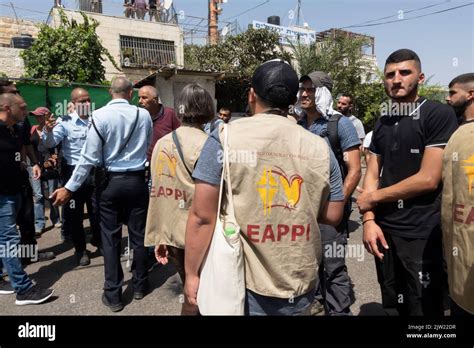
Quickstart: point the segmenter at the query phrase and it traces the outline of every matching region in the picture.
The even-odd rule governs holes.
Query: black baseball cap
[[[332,91],[333,86],[333,82],[329,75],[327,73],[320,71],[315,71],[307,75],[305,75],[300,78],[300,82],[304,82],[306,80],[311,80],[315,88],[321,87],[325,87],[330,91]]]
[[[274,59],[266,62],[262,64],[255,70],[251,84],[256,94],[265,101],[270,103],[275,106],[285,108],[294,103],[299,89],[299,83],[297,74],[290,64],[281,59]]]

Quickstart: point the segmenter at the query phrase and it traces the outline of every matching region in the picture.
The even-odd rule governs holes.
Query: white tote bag
[[[242,244],[240,237],[240,228],[237,223],[235,218],[232,192],[229,169],[228,140],[228,125],[224,124],[224,145],[223,168],[220,188],[218,208],[216,223],[213,235],[209,249],[201,267],[200,280],[197,296],[197,300],[200,313],[204,315],[244,315],[245,289],[245,283],[244,264]],[[220,214],[224,182],[224,174],[226,178],[227,196],[227,207],[225,216]],[[230,227],[235,229],[234,233],[228,236],[225,234],[225,229]]]

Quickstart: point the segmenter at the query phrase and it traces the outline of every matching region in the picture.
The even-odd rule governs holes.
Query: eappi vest
[[[246,282],[247,288],[261,295],[282,298],[291,298],[306,294],[315,287],[318,265],[321,259],[321,240],[317,219],[321,209],[327,200],[329,189],[329,150],[326,142],[288,119],[277,115],[262,114],[234,121],[229,126],[229,149],[230,171],[236,219],[240,227],[244,251]],[[223,128],[221,124],[220,128],[220,139],[223,144]]]
[[[152,187],[150,195],[145,234],[145,246],[168,245],[184,249],[185,232],[188,215],[194,194],[194,183],[179,155],[171,133],[158,140],[154,148],[151,161],[151,171]],[[181,145],[187,168],[192,172],[208,137],[206,133],[199,129],[183,125],[176,130],[177,137]]]
[[[442,215],[442,222],[444,249],[448,267],[448,279],[451,298],[463,309],[474,315],[474,181],[474,122],[462,126],[453,134],[444,151],[443,172]]]

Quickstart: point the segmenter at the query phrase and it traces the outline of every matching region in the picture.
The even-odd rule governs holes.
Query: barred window
[[[154,39],[135,37],[121,35],[120,38],[121,66],[127,68],[157,68],[163,65],[171,64],[176,62],[175,45],[173,41],[160,40]]]

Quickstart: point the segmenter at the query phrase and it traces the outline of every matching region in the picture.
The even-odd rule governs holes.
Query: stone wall
[[[37,37],[39,30],[37,23],[20,19],[18,21],[14,18],[0,16],[0,47],[10,47],[10,42],[12,37],[19,36],[22,34],[28,34],[33,37]]]
[[[8,77],[17,78],[21,77],[24,73],[24,62],[22,58],[20,58],[20,52],[23,50],[14,48],[4,47],[0,47],[0,72],[5,73]]]
[[[100,24],[97,29],[97,34],[100,38],[104,47],[106,47],[120,67],[120,35],[162,40],[173,41],[175,46],[176,60],[176,65],[181,66],[184,64],[184,44],[183,35],[180,28],[176,24],[160,23],[130,19],[123,17],[110,16],[94,13],[87,13],[88,16],[97,20]],[[125,69],[122,73],[115,68],[108,59],[103,63],[106,70],[106,79],[110,80],[117,74],[130,74],[131,80],[139,80],[149,75],[151,71],[147,69]],[[64,10],[67,17],[75,19],[79,22],[83,21],[79,11]],[[59,24],[59,14],[57,10],[53,10],[51,25],[56,28]]]

